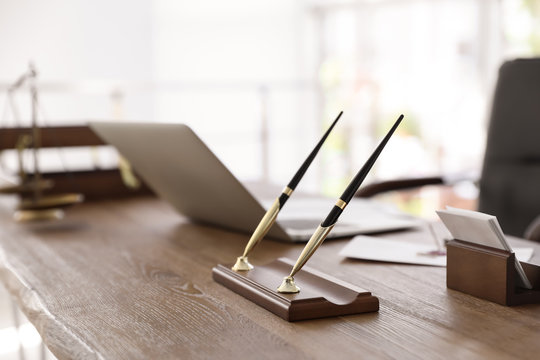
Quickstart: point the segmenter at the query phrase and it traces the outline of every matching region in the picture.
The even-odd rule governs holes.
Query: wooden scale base
[[[288,321],[294,321],[378,311],[379,307],[379,302],[377,297],[372,296],[370,292],[321,273],[315,270],[305,267],[295,275],[295,281],[301,289],[299,293],[293,294],[278,293],[276,289],[281,283],[284,277],[289,275],[294,262],[285,258],[281,258],[264,266],[257,266],[248,272],[236,272],[230,269],[232,265],[218,265],[212,270],[214,280],[251,301]]]

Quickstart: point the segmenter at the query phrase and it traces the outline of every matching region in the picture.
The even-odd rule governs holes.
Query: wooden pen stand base
[[[457,240],[452,240],[447,245],[447,287],[456,290],[506,306],[535,303],[540,303],[540,266],[532,264],[521,262],[522,267],[533,287],[529,290],[517,286],[517,272],[515,268],[515,254],[505,251]]]
[[[293,263],[290,259],[281,258],[265,266],[258,266],[247,272],[234,272],[230,266],[219,265],[213,268],[213,279],[231,290],[288,321],[294,321],[378,311],[380,301],[369,292],[320,273],[312,269],[302,269],[295,277],[296,282],[301,289],[298,294],[286,294],[278,293],[276,289],[291,270]]]

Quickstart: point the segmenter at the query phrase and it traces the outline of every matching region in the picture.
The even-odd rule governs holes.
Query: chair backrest
[[[522,236],[526,228],[540,212],[540,58],[536,59],[520,59],[506,62],[501,66],[494,95],[483,168],[480,183],[479,210],[497,216],[504,231],[510,235]]]

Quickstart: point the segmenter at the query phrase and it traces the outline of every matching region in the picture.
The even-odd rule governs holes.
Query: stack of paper
[[[513,252],[512,248],[508,244],[504,234],[495,216],[473,211],[453,208],[450,207],[445,210],[437,211],[437,213],[452,235],[455,239],[508,251]],[[531,290],[532,286],[525,274],[519,261],[516,256],[515,267],[518,273],[518,280],[521,286]]]

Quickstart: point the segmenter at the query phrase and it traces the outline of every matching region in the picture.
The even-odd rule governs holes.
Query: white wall
[[[303,81],[312,78],[313,72],[305,63],[305,55],[313,46],[313,42],[307,41],[305,28],[306,13],[301,2],[286,0],[237,0],[223,1],[211,0],[189,1],[157,0],[154,9],[154,48],[156,81],[164,83],[174,82],[177,86],[174,91],[158,91],[156,99],[156,119],[162,121],[185,122],[192,126],[236,174],[245,178],[256,178],[263,173],[262,157],[263,153],[260,134],[262,124],[261,85],[267,86],[268,93],[267,104],[270,133],[269,163],[285,155],[295,163],[300,163],[300,157],[305,156],[318,135],[318,126],[304,126],[313,119],[313,110],[301,105],[306,103],[300,97],[313,90],[302,85]],[[283,182],[292,175],[293,169],[272,165],[272,177]],[[285,149],[286,154],[277,153],[281,149]]]
[[[0,84],[10,83],[25,71],[30,60],[34,62],[39,72],[39,81],[47,83],[67,82],[78,84],[86,83],[84,94],[77,91],[69,93],[42,93],[42,103],[51,122],[59,119],[72,120],[86,118],[112,118],[113,112],[107,87],[89,87],[88,80],[98,83],[100,79],[116,82],[130,82],[149,81],[153,79],[152,32],[152,5],[150,1],[117,0],[113,1],[101,0],[86,1],[82,0],[0,0],[0,45],[2,55],[0,59]],[[127,117],[146,118],[152,116],[152,102],[126,98],[131,104]],[[21,99],[21,109],[26,109],[25,100]]]
[[[274,150],[268,161],[276,162],[278,150],[285,141],[286,154],[298,163],[318,136],[318,127],[312,125],[314,110],[301,105],[303,96],[310,98],[312,90],[300,84],[299,80],[310,79],[314,71],[302,59],[313,49],[313,43],[306,40],[306,15],[303,2],[286,0],[232,0],[228,1],[212,0],[189,1],[157,0],[84,1],[80,0],[0,0],[0,42],[4,56],[0,57],[0,85],[5,87],[25,71],[29,60],[33,60],[40,73],[39,80],[44,87],[40,94],[43,118],[49,122],[69,122],[91,119],[123,118],[129,120],[184,122],[193,126],[226,163],[241,177],[256,178],[262,174],[261,119],[261,85],[268,86],[268,120],[271,131],[269,135]],[[21,90],[16,99],[25,120],[29,118],[27,93]],[[53,89],[44,85],[56,83],[77,84],[75,88]],[[273,175],[289,177],[292,171],[274,166]],[[123,94],[119,108],[110,94],[117,91]],[[4,107],[4,99],[0,99],[0,112]],[[307,137],[298,139],[299,130]],[[9,116],[4,122],[13,123]]]
[[[267,82],[286,81],[297,78],[301,67],[298,61],[298,55],[301,50],[302,43],[298,36],[297,25],[300,14],[298,2],[287,0],[234,0],[224,1],[208,0],[190,1],[156,0],[155,5],[155,27],[156,33],[154,53],[156,58],[156,75],[159,80],[192,80],[241,82],[246,81]]]

